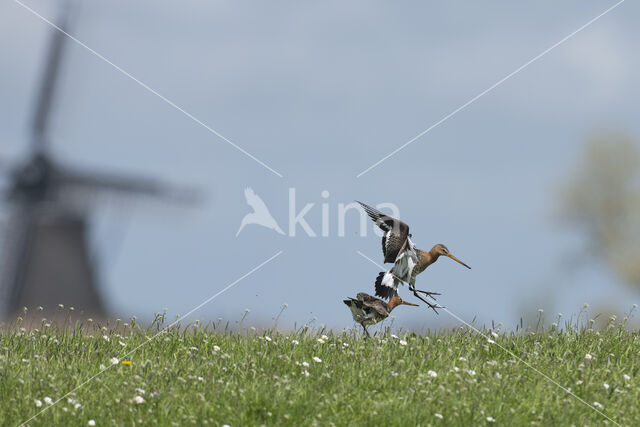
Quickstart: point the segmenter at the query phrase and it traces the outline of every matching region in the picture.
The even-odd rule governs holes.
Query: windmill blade
[[[171,202],[192,205],[201,202],[203,198],[199,191],[193,188],[179,188],[167,185],[159,181],[138,177],[130,177],[96,173],[87,173],[79,171],[73,171],[69,169],[59,169],[56,174],[59,185],[66,187],[74,187],[81,190],[91,191],[102,190],[126,195],[147,196],[160,199]]]
[[[32,152],[46,152],[46,135],[57,88],[64,51],[67,36],[63,32],[56,29],[49,29],[54,32],[51,38],[46,60],[42,73],[41,84],[37,95],[32,125]],[[56,25],[65,32],[68,32],[69,22],[73,0],[64,0],[62,4],[59,17]]]

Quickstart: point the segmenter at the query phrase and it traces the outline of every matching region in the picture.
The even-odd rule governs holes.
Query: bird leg
[[[438,308],[445,308],[437,304],[433,304],[428,301],[420,296],[418,293],[419,289],[418,291],[412,284],[409,284],[409,289],[413,292],[414,296],[421,300],[422,301],[430,307],[436,314],[440,314],[437,311]],[[422,292],[427,292],[425,291],[419,291]],[[436,299],[432,297],[434,300]]]
[[[364,335],[368,338],[371,338],[370,334],[369,334],[367,329],[365,325],[363,324],[360,325],[363,327],[363,328],[366,335]]]
[[[437,299],[433,296],[436,295],[441,295],[441,293],[435,292],[426,291],[418,289],[413,289],[417,292],[418,292],[422,293],[431,298],[435,301]]]

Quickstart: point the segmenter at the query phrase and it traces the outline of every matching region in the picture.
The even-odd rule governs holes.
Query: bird
[[[446,256],[456,261],[469,269],[471,268],[452,254],[444,244],[437,244],[428,252],[416,248],[411,240],[412,236],[409,232],[409,227],[406,223],[385,214],[361,202],[357,201],[371,218],[384,232],[382,239],[382,247],[385,263],[395,263],[389,271],[379,273],[375,283],[376,295],[386,299],[397,295],[397,289],[400,283],[408,282],[409,288],[417,298],[424,302],[437,313],[437,308],[444,308],[430,302],[418,295],[418,291],[435,300],[434,295],[440,295],[440,293],[420,290],[415,288],[415,277],[436,261],[441,256]]]
[[[282,235],[285,234],[271,214],[263,200],[254,192],[252,188],[247,187],[244,192],[246,201],[249,206],[253,208],[253,212],[246,215],[242,219],[241,224],[236,234],[236,238],[247,224],[257,224],[273,230]]]
[[[378,323],[388,317],[392,310],[399,305],[418,306],[405,301],[398,296],[392,296],[388,303],[378,298],[372,296],[362,292],[357,294],[357,299],[351,298],[342,301],[350,308],[354,320],[362,326],[367,337],[370,337],[366,326]]]

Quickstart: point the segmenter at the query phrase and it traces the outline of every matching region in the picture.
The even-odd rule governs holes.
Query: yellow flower
[[[131,365],[132,363],[131,361],[125,360],[121,362],[124,365]]]

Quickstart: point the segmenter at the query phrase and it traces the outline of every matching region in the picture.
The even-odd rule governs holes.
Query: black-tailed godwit
[[[470,269],[470,267],[450,253],[447,247],[442,244],[437,244],[428,252],[416,248],[411,239],[411,235],[407,224],[383,213],[361,202],[358,202],[372,219],[384,232],[382,239],[382,246],[385,263],[395,263],[389,271],[379,273],[375,283],[376,295],[386,299],[397,295],[398,285],[403,282],[407,282],[410,289],[417,298],[424,302],[437,313],[437,308],[444,308],[431,303],[420,296],[418,291],[435,300],[434,295],[440,295],[439,293],[420,290],[415,288],[415,277],[436,261],[441,256],[446,256]]]
[[[351,298],[342,301],[350,308],[354,320],[362,326],[367,336],[370,336],[367,330],[366,326],[378,323],[388,317],[392,310],[399,305],[403,305],[418,306],[404,301],[398,296],[392,296],[388,303],[382,300],[369,295],[365,293],[357,293],[357,299]]]

